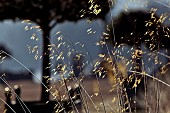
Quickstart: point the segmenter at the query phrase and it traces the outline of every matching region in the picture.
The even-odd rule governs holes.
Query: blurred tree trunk
[[[51,77],[50,72],[50,66],[49,62],[50,64],[50,60],[49,58],[50,52],[48,48],[48,45],[50,45],[50,27],[49,29],[48,25],[44,25],[43,27],[42,25],[42,30],[43,34],[42,39],[43,37],[43,48],[42,63],[42,75],[43,73],[42,78],[42,83],[44,84],[41,84],[41,89],[42,87],[41,92],[41,101],[44,102],[48,101],[49,99],[49,93],[48,89],[50,88],[50,83],[49,78]]]

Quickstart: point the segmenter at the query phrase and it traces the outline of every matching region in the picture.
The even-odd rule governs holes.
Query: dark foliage
[[[141,43],[145,43],[151,51],[162,47],[169,47],[169,45],[170,44],[166,43],[170,41],[170,35],[169,37],[170,32],[168,27],[164,26],[162,24],[166,18],[167,15],[165,14],[158,18],[155,14],[154,11],[151,11],[151,13],[148,13],[140,11],[138,12],[122,13],[119,18],[116,19],[113,24],[114,28],[115,37],[115,41],[114,42],[113,33],[113,29],[111,26],[110,35],[112,42],[119,44],[124,43],[128,44],[129,45],[133,45],[140,46]]]
[[[0,11],[1,17],[0,15],[0,20],[9,19],[13,19],[13,20],[18,18],[21,19],[27,19],[32,21],[40,25],[49,24],[52,20],[56,20],[59,23],[67,20],[72,21],[77,21],[81,19],[82,18],[88,17],[89,18],[99,18],[104,19],[104,18],[106,14],[109,10],[109,6],[107,0],[101,0],[103,1],[97,0],[64,0],[66,1],[60,0],[1,0],[0,3]],[[99,13],[95,13],[94,10],[100,10],[100,12]],[[85,16],[80,16],[83,15]]]

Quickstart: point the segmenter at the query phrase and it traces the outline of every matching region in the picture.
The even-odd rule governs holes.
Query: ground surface
[[[105,113],[105,111],[108,113],[117,113],[117,103],[112,101],[114,101],[115,94],[114,94],[115,92],[110,93],[109,90],[111,89],[110,85],[107,80],[108,79],[101,79],[99,85],[100,83],[100,88],[98,87],[98,83],[94,78],[92,79],[87,78],[89,79],[83,79],[83,84],[81,81],[81,86],[82,84],[84,88],[82,91],[84,100],[85,100],[84,103],[86,107],[86,109],[84,109],[83,105],[81,111],[79,108],[79,112],[83,113],[87,112],[92,113]],[[22,91],[21,96],[22,100],[27,101],[33,101],[38,100],[40,99],[41,85],[33,82],[31,81],[23,80],[25,81],[10,81],[9,83],[12,87],[17,84],[20,85]],[[64,86],[63,86],[57,82],[51,86],[60,89],[60,95],[64,95]],[[1,93],[0,94],[0,98],[4,99],[5,101],[4,93],[4,89],[6,86],[2,84],[0,84],[0,89]],[[0,103],[0,113],[2,113],[4,104],[1,100]],[[73,81],[69,81],[71,82],[68,82],[68,85],[75,86],[73,85],[77,82]],[[99,90],[101,90],[102,94],[102,96],[100,95]],[[104,106],[103,104],[104,102]]]

